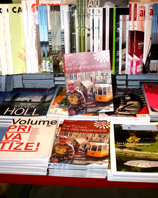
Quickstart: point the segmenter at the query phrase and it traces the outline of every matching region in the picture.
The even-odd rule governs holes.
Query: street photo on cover
[[[65,54],[63,57],[64,63],[65,79],[68,110],[70,116],[79,115],[95,112],[106,112],[113,111],[113,102],[112,83],[111,76],[110,61],[109,50],[103,50],[105,51],[90,52],[86,52],[69,54]]]

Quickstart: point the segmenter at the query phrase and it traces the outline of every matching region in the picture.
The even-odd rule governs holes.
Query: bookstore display
[[[158,95],[158,82],[157,78],[158,68],[157,38],[158,20],[158,3],[141,0],[139,2],[110,0],[112,1],[68,0],[22,0],[21,3],[11,4],[0,4],[0,41],[1,45],[0,52],[0,174],[23,176],[44,176],[48,178],[53,178],[94,179],[105,179],[109,184],[113,181],[120,182],[141,182],[145,184],[158,183],[158,109],[157,101]]]

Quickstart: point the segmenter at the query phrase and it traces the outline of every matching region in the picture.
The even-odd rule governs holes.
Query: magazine
[[[65,77],[66,91],[68,107],[68,111],[70,116],[86,114],[86,113],[99,112],[113,111],[113,102],[112,85],[111,78],[110,61],[109,50],[103,50],[105,51],[89,52],[67,54],[63,55],[64,65]]]
[[[53,98],[56,87],[53,87],[49,89],[43,88],[14,88],[6,98],[0,106],[0,115],[1,117],[6,116],[11,116],[9,117],[16,116],[46,116],[48,109]]]
[[[50,159],[49,167],[57,167],[61,166],[75,169],[75,165],[81,169],[89,168],[107,168],[109,159],[109,140],[110,122],[104,121],[92,121],[64,120],[60,131],[56,138]]]

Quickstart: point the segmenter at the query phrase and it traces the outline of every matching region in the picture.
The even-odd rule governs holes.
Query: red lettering
[[[17,126],[15,125],[10,125],[8,128],[7,132],[10,130],[17,128]]]
[[[20,125],[17,130],[18,133],[20,130],[20,129],[24,132],[26,131],[24,130],[28,127],[25,125]]]
[[[18,134],[14,136],[15,137],[11,139],[14,140],[16,139],[19,140],[23,139],[21,138],[21,134]]]
[[[7,136],[7,132],[4,137],[5,137],[5,140],[8,140],[10,138],[15,134],[13,133],[9,136]]]
[[[34,143],[26,143],[26,145],[24,149],[25,150],[32,150],[32,148]],[[29,149],[30,146],[31,149]]]
[[[2,147],[0,149],[2,150],[4,148],[5,144],[8,144],[10,142],[1,142],[0,144],[2,144]]]
[[[19,148],[21,149],[17,149],[25,143],[17,143],[18,145],[17,146],[13,148],[13,150],[17,150],[18,151],[23,149]]]
[[[13,142],[12,142],[9,147],[8,149],[10,150],[12,148],[13,144]]]

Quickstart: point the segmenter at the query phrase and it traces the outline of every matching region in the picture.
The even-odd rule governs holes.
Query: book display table
[[[4,174],[0,174],[0,182],[3,183],[25,184],[38,185],[46,185],[65,186],[69,186],[88,187],[93,187],[112,188],[131,188],[154,189],[158,189],[158,183],[137,182],[121,182],[111,181],[107,181],[107,179],[90,178],[86,178],[68,177],[62,177],[50,176],[30,175],[24,175]]]

